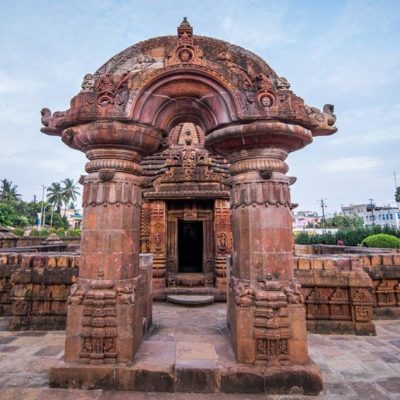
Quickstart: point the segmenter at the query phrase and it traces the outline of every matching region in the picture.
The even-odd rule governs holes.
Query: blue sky
[[[287,78],[296,94],[304,98],[307,104],[321,108],[326,103],[334,103],[339,131],[334,136],[318,138],[306,148],[289,156],[290,175],[299,177],[292,189],[292,197],[302,210],[317,210],[319,198],[326,198],[329,213],[339,210],[341,204],[362,203],[373,197],[378,204],[394,202],[393,171],[397,172],[400,185],[400,30],[400,1],[332,1],[208,1],[70,0],[66,1],[36,0],[0,0],[0,178],[12,179],[26,200],[41,196],[41,186],[69,177],[77,180],[84,171],[85,155],[67,148],[60,140],[40,133],[40,109],[45,106],[53,111],[68,109],[70,98],[78,92],[84,75],[95,70],[113,55],[139,41],[156,36],[174,34],[183,16],[187,16],[196,34],[215,37],[244,47],[260,55],[279,74]]]

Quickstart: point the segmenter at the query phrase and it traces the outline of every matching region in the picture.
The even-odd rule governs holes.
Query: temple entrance
[[[301,388],[305,394],[317,394],[322,388],[321,374],[308,357],[304,303],[299,284],[294,280],[293,245],[290,187],[296,179],[287,175],[287,155],[311,143],[314,136],[330,135],[336,131],[332,104],[325,105],[323,112],[308,106],[290,90],[290,84],[253,53],[216,39],[195,35],[186,17],[179,27],[177,37],[167,36],[144,41],[118,54],[92,74],[86,75],[80,91],[71,101],[70,109],[53,113],[46,107],[41,112],[44,133],[60,137],[69,147],[83,151],[89,160],[85,167],[87,174],[80,180],[83,185],[83,225],[79,265],[79,279],[68,299],[68,309],[65,365],[52,369],[51,385],[65,387],[69,385],[108,389],[143,390],[150,387],[161,391],[244,392],[259,382],[266,393],[289,393],[292,387]],[[205,359],[194,360],[191,355],[204,353],[204,346],[193,351],[173,342],[171,357],[164,357],[161,371],[158,358],[141,370],[132,362],[152,322],[152,301],[157,297],[190,292],[228,298],[229,337],[238,363],[216,365],[214,355],[210,360],[215,367],[203,367]],[[148,341],[142,353],[157,354],[168,342]],[[125,378],[139,374],[153,377],[147,381]],[[152,262],[146,257],[139,258],[139,250],[152,254]],[[364,324],[366,311],[360,306],[360,324]],[[181,364],[175,354],[191,354]],[[231,269],[227,271],[227,256],[232,253]],[[194,388],[186,383],[195,373]],[[216,349],[206,348],[208,354],[218,354]],[[142,265],[139,259],[148,260],[148,265]],[[164,367],[173,373],[164,374]]]
[[[153,293],[155,298],[164,299],[174,288],[184,288],[186,293],[194,289],[195,293],[201,288],[215,288],[219,299],[226,299],[226,257],[230,252],[232,245],[232,237],[230,221],[229,192],[225,180],[229,174],[227,159],[208,152],[204,147],[204,132],[200,125],[187,121],[178,123],[170,130],[166,143],[168,147],[157,153],[145,157],[141,163],[142,173],[147,182],[143,190],[144,199],[141,210],[141,252],[153,253]]]
[[[179,268],[178,266],[179,273],[201,273],[203,270],[203,223],[200,221],[185,221],[180,219],[178,222],[178,260]]]

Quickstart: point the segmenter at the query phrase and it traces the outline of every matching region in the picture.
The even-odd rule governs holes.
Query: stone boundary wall
[[[364,271],[369,275],[373,282],[374,306],[374,318],[400,318],[400,253],[394,254],[384,254],[375,254],[361,257],[361,261]]]
[[[76,281],[79,274],[79,253],[24,253],[6,252],[0,254],[0,316],[11,316],[8,330],[65,330],[66,321],[67,299],[72,286]],[[146,289],[144,295],[144,331],[148,330],[151,325],[152,317],[152,254],[140,254],[139,269]]]
[[[371,278],[362,268],[359,258],[348,258],[341,256],[304,256],[294,257],[295,276],[301,284],[306,307],[307,329],[317,333],[352,333],[362,335],[375,335],[375,326],[371,321],[373,317],[373,284]]]
[[[66,304],[70,288],[74,284],[79,273],[79,255],[64,253],[11,253],[0,255],[0,271],[5,266],[14,269],[7,283],[11,288],[10,294],[2,297],[11,299],[11,316],[9,330],[58,330],[65,329],[66,315]]]
[[[46,242],[46,238],[42,237],[18,237],[14,238],[0,238],[0,249],[16,248],[25,247],[38,246],[42,245]],[[70,237],[64,237],[60,240],[64,243],[68,245],[80,245],[80,238]]]
[[[301,284],[306,306],[308,330],[327,333],[334,332],[343,333],[374,334],[372,318],[400,318],[400,253],[379,252],[346,254],[337,250],[336,255],[310,254],[313,250],[312,246],[307,246],[306,252],[297,245],[296,252],[301,254],[294,257],[295,275]],[[11,316],[10,329],[18,330],[29,329],[65,329],[66,303],[70,288],[74,284],[79,273],[79,254],[60,252],[33,253],[15,252],[6,250],[0,253],[0,315]],[[140,258],[142,267],[146,265],[147,270],[152,267],[151,255],[142,254]],[[151,307],[152,295],[150,291],[147,303],[147,325],[151,320]],[[153,278],[147,274],[146,280]]]
[[[322,255],[322,260],[326,260],[327,257],[332,260],[336,259],[336,268],[341,269],[340,265],[347,262],[340,260],[339,253],[342,257],[352,260],[357,260],[352,263],[359,262],[361,267],[368,275],[372,282],[373,288],[373,306],[374,318],[400,318],[400,249],[388,249],[357,247],[320,245],[306,246],[302,246],[296,245],[296,253],[299,258],[310,259],[310,269],[320,269],[321,259],[318,255]],[[303,261],[298,264],[298,270],[307,269],[308,261]],[[328,269],[332,266],[330,261],[324,261]],[[332,254],[337,254],[337,256],[332,256]]]
[[[360,246],[347,246],[329,245],[320,244],[316,245],[295,245],[295,254],[298,255],[347,255],[351,254],[360,255],[366,254],[365,255],[389,253],[392,254],[400,254],[400,249],[376,248],[372,248]]]

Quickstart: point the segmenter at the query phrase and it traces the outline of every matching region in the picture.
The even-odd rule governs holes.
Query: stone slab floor
[[[246,399],[250,400],[267,399],[275,400],[288,399],[340,399],[363,400],[400,399],[400,321],[376,321],[378,335],[374,337],[367,337],[309,334],[310,355],[322,370],[324,378],[324,391],[317,397],[294,395],[197,394],[179,393],[152,393],[48,389],[48,372],[50,367],[59,363],[63,356],[64,332],[15,332],[7,331],[7,318],[0,318],[0,399],[36,400],[72,400],[79,399],[108,400],[203,400],[218,399],[225,400]],[[157,302],[154,306],[154,328],[141,350],[156,348],[163,342],[168,342],[167,348],[174,344],[176,361],[198,358],[217,357],[231,351],[227,339],[225,304],[214,304],[206,307],[190,308]]]

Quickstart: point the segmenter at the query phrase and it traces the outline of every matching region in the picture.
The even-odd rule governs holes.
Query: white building
[[[351,217],[358,216],[362,218],[365,227],[375,225],[385,226],[389,226],[395,228],[400,229],[400,210],[398,206],[386,205],[388,206],[377,206],[374,204],[361,204],[357,205],[342,206],[342,215]]]

